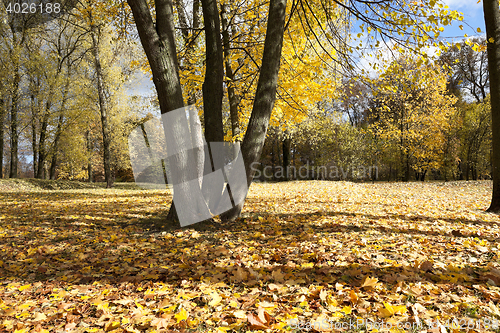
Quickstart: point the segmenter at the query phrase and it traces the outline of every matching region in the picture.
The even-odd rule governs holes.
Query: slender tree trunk
[[[111,153],[110,149],[111,141],[109,130],[107,102],[106,97],[106,90],[99,50],[99,28],[92,24],[91,26],[92,48],[94,58],[94,62],[96,74],[98,96],[103,140],[103,159],[106,188],[112,188],[114,184],[114,181],[111,168]]]
[[[3,163],[4,153],[4,127],[5,111],[4,106],[5,108],[4,100],[2,97],[0,100],[0,179],[4,177],[3,169],[4,167]]]
[[[283,40],[286,12],[286,0],[270,0],[267,29],[260,73],[252,111],[247,129],[242,145],[241,150],[247,176],[247,186],[251,185],[255,171],[252,164],[260,159],[272,111],[276,97],[276,92]],[[234,220],[240,215],[244,200],[232,209],[220,216],[224,220]]]
[[[91,183],[93,182],[93,178],[92,161],[92,153],[93,155],[92,143],[91,139],[90,130],[87,130],[86,133],[87,150],[89,155],[88,160],[87,168],[88,176],[88,182]]]
[[[41,179],[45,178],[44,173],[45,162],[47,153],[46,150],[46,142],[48,123],[49,118],[50,102],[47,102],[40,129],[40,135],[38,147],[38,158],[36,178]]]
[[[20,70],[19,66],[16,66],[14,76],[13,88],[12,92],[11,115],[11,122],[10,131],[11,141],[10,154],[11,156],[10,161],[10,165],[9,178],[18,178],[18,121],[17,119],[19,99]]]
[[[236,141],[241,141],[240,137],[241,131],[239,121],[239,113],[238,108],[239,102],[239,98],[236,94],[234,87],[234,76],[230,61],[230,41],[229,28],[228,24],[226,11],[227,7],[226,4],[222,4],[221,9],[221,16],[222,30],[224,53],[225,62],[225,66],[227,81],[227,88],[230,112],[230,116],[232,133],[232,138],[237,138]]]
[[[189,30],[188,21],[184,9],[184,5],[183,0],[174,0],[174,4],[176,8],[178,14],[180,27],[181,27],[181,33],[183,37],[185,50],[185,56],[184,69],[189,72],[193,72],[192,60],[194,48],[196,43],[193,37],[195,33],[189,34]],[[199,28],[199,0],[195,0],[193,3],[193,29]],[[192,105],[196,104],[196,97],[195,90],[188,88],[188,105]]]
[[[62,134],[62,129],[64,117],[64,113],[66,109],[67,94],[68,94],[70,83],[69,77],[66,82],[63,94],[62,100],[62,104],[60,109],[60,113],[58,119],[58,123],[54,140],[52,148],[52,159],[50,169],[50,179],[55,180],[57,163],[57,156],[59,145],[60,138]],[[68,72],[72,69],[68,61]]]
[[[38,115],[37,108],[35,104],[35,93],[32,92],[31,99],[31,106],[30,104],[31,109],[32,119],[31,124],[32,136],[31,140],[32,140],[33,162],[33,176],[36,177],[37,169],[38,154],[37,135],[37,125],[36,127]]]
[[[276,181],[275,175],[276,165],[276,157],[277,153],[275,151],[275,139],[273,136],[271,143],[271,154],[272,172],[272,180],[275,181]]]
[[[59,142],[62,132],[62,128],[64,116],[62,111],[62,109],[58,119],[58,123],[54,140],[53,147],[53,151],[51,164],[50,169],[50,179],[55,180],[57,161],[57,154],[58,150]],[[64,110],[64,105],[63,108]]]
[[[491,101],[492,123],[492,168],[493,188],[491,204],[487,211],[500,213],[500,8],[497,0],[483,0],[483,8],[486,28],[487,40],[487,49],[489,70]],[[494,42],[488,42],[491,38]]]
[[[283,157],[283,169],[285,173],[285,180],[290,180],[288,172],[290,164],[291,143],[291,139],[288,137],[288,133],[286,131],[285,133],[285,137],[282,143]]]
[[[184,107],[179,77],[174,36],[172,0],[157,0],[155,4],[156,14],[156,25],[153,21],[147,2],[143,0],[127,0],[132,10],[140,38],[148,58],[159,100],[162,114]],[[251,184],[255,170],[250,165],[260,158],[275,98],[281,54],[286,10],[286,0],[271,0],[262,64],[252,113],[241,151],[247,173],[247,185]],[[173,173],[181,172],[180,166],[185,165],[188,160],[186,154],[180,153],[175,155],[175,159],[170,165]],[[176,196],[186,200],[190,199],[189,188],[182,187],[174,191],[174,201]],[[227,219],[235,219],[241,211],[243,201],[239,205],[221,217]],[[172,126],[171,136],[180,143],[185,134],[176,126]],[[179,183],[184,185],[189,179],[189,173],[182,173]],[[175,204],[169,212],[169,218],[174,216],[170,212],[175,211]]]

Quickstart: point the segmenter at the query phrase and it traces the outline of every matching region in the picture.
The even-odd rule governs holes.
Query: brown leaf
[[[258,316],[262,323],[266,324],[264,325],[269,325],[272,318],[271,317],[265,310],[265,309],[259,306],[258,311]]]
[[[249,328],[253,330],[263,330],[268,329],[268,328],[264,322],[257,316],[251,313],[248,313],[247,318],[249,324]]]
[[[368,276],[367,275],[364,281],[361,286],[361,288],[369,289],[373,289],[374,288],[379,284],[378,282],[378,278],[372,278]]]
[[[284,281],[285,274],[282,273],[280,269],[272,271],[272,275],[273,279],[277,282],[281,282]]]
[[[420,270],[422,270],[426,272],[431,271],[433,268],[433,263],[429,261],[424,261],[420,266]]]
[[[233,273],[234,279],[239,282],[246,281],[248,276],[248,273],[240,266],[238,266],[237,270]]]

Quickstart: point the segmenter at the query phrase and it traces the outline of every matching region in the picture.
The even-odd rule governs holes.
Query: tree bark
[[[37,113],[36,108],[34,105],[34,96],[33,94],[31,98],[32,120],[31,126],[32,130],[32,139],[33,161],[33,175],[35,178],[38,168],[37,164],[38,160],[38,153],[37,132],[37,126],[38,111]]]
[[[261,155],[272,111],[276,97],[276,92],[282,48],[284,31],[286,12],[286,0],[270,0],[267,28],[261,67],[255,98],[247,130],[242,144],[241,151],[247,175],[247,186],[251,185],[255,171],[252,167],[253,163],[258,161]],[[235,219],[240,215],[244,200],[232,209],[222,214],[221,217],[223,220],[230,221]]]
[[[163,114],[183,107],[182,91],[179,78],[174,35],[172,4],[172,0],[156,0],[156,27],[153,21],[146,0],[127,0],[132,10],[140,38],[148,59],[153,75],[153,79],[158,95],[161,113]],[[241,150],[247,174],[247,185],[251,184],[255,170],[251,167],[252,163],[257,161],[260,157],[276,96],[276,89],[282,48],[286,11],[286,0],[270,0],[268,23],[261,68],[254,104],[246,135],[243,141]],[[243,204],[242,202],[220,217],[226,220],[234,219],[240,214]],[[188,161],[186,154],[178,153],[170,165],[172,169],[178,168]],[[182,138],[186,136],[175,124],[172,128],[172,137],[182,143]],[[189,198],[189,192],[183,189],[174,191],[174,200],[177,195]],[[167,219],[175,217],[175,205],[172,206]],[[179,180],[181,184],[189,180],[188,173],[181,173],[185,178]]]
[[[283,157],[283,167],[285,175],[285,179],[286,181],[290,180],[290,176],[288,172],[290,165],[291,144],[291,140],[288,133],[285,130],[285,136],[282,143]]]
[[[223,38],[223,47],[225,62],[225,68],[227,80],[227,88],[230,112],[230,116],[232,133],[233,141],[235,137],[237,139],[234,141],[241,141],[240,137],[241,131],[239,121],[239,113],[238,108],[239,102],[239,98],[236,94],[234,86],[234,81],[235,77],[231,66],[230,59],[230,44],[229,25],[227,20],[226,9],[226,4],[222,4],[221,9],[222,36]]]
[[[488,62],[490,82],[491,105],[492,119],[492,170],[493,185],[492,200],[488,212],[500,212],[500,10],[498,0],[483,0],[483,8],[485,21],[487,40],[487,46]],[[493,42],[489,41],[493,38]]]
[[[58,150],[59,142],[62,132],[62,128],[64,116],[62,111],[62,109],[58,119],[58,123],[54,140],[52,152],[52,157],[50,169],[49,174],[49,178],[53,180],[55,180],[57,161],[57,154]]]
[[[94,63],[96,74],[98,96],[103,140],[103,159],[106,188],[112,188],[114,184],[114,181],[111,168],[111,153],[110,149],[111,141],[109,130],[108,117],[108,111],[107,106],[105,81],[99,51],[99,28],[93,24],[91,24],[92,50],[93,51]]]
[[[182,92],[179,76],[177,55],[175,41],[173,12],[172,7],[172,0],[157,0],[155,5],[156,11],[156,26],[154,23],[147,2],[143,0],[127,0],[132,10],[138,32],[152,71],[153,79],[158,96],[160,108],[162,114],[184,107]],[[203,169],[203,165],[189,165],[190,162],[188,152],[182,151],[169,160],[169,164],[172,174],[180,175],[180,179],[176,179],[179,185],[174,191],[174,200],[178,199],[184,202],[190,202],[193,184],[187,183],[194,178],[193,173]],[[169,124],[172,130],[169,134],[173,141],[167,143],[167,151],[170,144],[180,147],[185,145],[185,141],[193,138],[186,138],[186,133],[183,132],[182,127],[175,124]],[[167,223],[180,226],[174,202],[171,207],[167,216]]]
[[[220,35],[220,27],[219,14],[216,0],[201,0],[202,4],[204,23],[205,24],[206,68],[205,77],[203,87],[203,101],[205,128],[205,138],[207,142],[220,142],[224,141],[224,135],[222,117],[223,79],[224,72],[223,69],[223,58],[222,43]]]
[[[4,165],[3,166],[4,148],[4,127],[5,111],[4,106],[5,106],[3,98],[0,98],[0,179],[4,177],[3,169]]]
[[[38,160],[37,167],[36,178],[40,179],[44,179],[44,170],[46,155],[46,140],[48,124],[50,107],[51,107],[50,102],[46,102],[45,112],[43,116],[40,130],[40,134],[38,148]]]
[[[19,99],[20,70],[19,66],[16,66],[14,74],[13,88],[12,93],[11,112],[11,119],[10,134],[11,138],[10,157],[11,155],[10,162],[9,178],[18,178],[18,123],[17,119]]]
[[[87,166],[88,178],[88,182],[91,183],[93,182],[93,178],[92,161],[92,153],[93,153],[91,137],[90,130],[89,128],[86,132],[86,137],[87,149],[89,156]]]

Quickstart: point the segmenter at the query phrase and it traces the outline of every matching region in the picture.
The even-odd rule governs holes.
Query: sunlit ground
[[[0,195],[0,331],[67,332],[219,331],[275,330],[308,328],[342,330],[358,319],[358,331],[377,323],[385,326],[409,323],[422,330],[449,325],[455,318],[458,332],[468,325],[476,331],[495,330],[487,324],[500,320],[498,305],[500,299],[499,216],[485,212],[491,196],[491,182],[413,183],[365,183],[303,181],[286,183],[252,185],[241,219],[231,224],[221,224],[208,231],[186,230],[162,233],[162,222],[170,204],[170,191],[160,191],[87,189],[55,191],[3,191]]]

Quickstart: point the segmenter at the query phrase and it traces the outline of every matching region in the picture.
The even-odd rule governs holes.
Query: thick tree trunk
[[[114,181],[111,168],[111,153],[110,149],[111,141],[109,130],[108,117],[108,111],[107,106],[105,81],[99,51],[99,28],[94,25],[91,25],[92,48],[94,60],[94,64],[96,73],[97,87],[100,114],[101,116],[101,122],[103,141],[103,155],[104,171],[106,186],[106,188],[112,188],[114,184]]]
[[[223,54],[220,27],[219,13],[216,0],[201,0],[202,6],[205,30],[206,62],[206,67],[205,77],[202,89],[203,91],[203,104],[205,127],[205,139],[209,146],[211,142],[224,142],[224,136],[222,113],[223,87],[224,72],[223,67]],[[210,193],[216,192],[219,193],[223,192],[224,183],[215,181],[210,181],[209,178],[205,178],[202,185],[202,192],[205,198],[209,198],[207,202],[208,206],[215,209],[219,199],[214,198],[216,202],[212,202]],[[210,167],[210,170],[215,171],[214,153],[209,148],[204,155],[204,161],[200,159],[199,161]],[[203,169],[200,167],[200,176],[203,176]],[[204,170],[209,170],[205,166]],[[202,154],[198,155],[201,159]]]
[[[205,126],[205,137],[207,142],[220,142],[224,141],[224,135],[222,117],[223,79],[224,72],[223,69],[223,59],[222,42],[220,36],[220,29],[219,14],[216,0],[201,0],[202,3],[203,15],[205,25],[206,69],[205,78],[203,86],[203,102]]]
[[[174,36],[172,4],[172,0],[157,0],[155,4],[156,14],[156,26],[153,21],[146,0],[128,0],[134,16],[139,35],[149,61],[160,104],[161,114],[184,107],[179,77]],[[271,0],[269,14],[268,23],[261,70],[252,113],[241,151],[247,174],[247,185],[251,184],[255,170],[251,166],[253,162],[258,161],[261,153],[275,99],[283,38],[286,8],[286,0]],[[178,179],[179,185],[189,181],[190,172],[181,172],[180,167],[188,162],[188,155],[179,152],[170,162],[171,172],[181,174],[183,179]],[[182,145],[182,139],[187,135],[175,123],[169,136],[178,142],[171,143]],[[239,205],[221,216],[224,220],[232,220],[238,216],[243,205],[243,200]],[[183,200],[190,199],[189,188],[182,187],[174,191],[174,202],[177,195]],[[169,214],[169,218],[175,218],[175,207],[173,204]]]
[[[156,24],[154,24],[147,2],[143,0],[128,0],[129,7],[131,7],[141,41],[148,59],[153,75],[153,80],[158,96],[161,113],[164,114],[184,107],[182,92],[179,77],[177,56],[175,42],[173,11],[171,0],[157,0],[155,4],[156,12]],[[181,151],[169,160],[170,172],[180,176],[177,180],[178,185],[174,191],[174,201],[190,202],[193,188],[197,184],[187,183],[194,178],[193,173],[203,169],[203,165],[190,165],[191,161],[186,151]],[[185,146],[186,134],[180,124],[169,124],[171,131],[167,134],[171,141],[167,142],[167,150],[169,145],[180,147]],[[181,226],[173,202],[167,217],[167,223],[171,223],[175,226]],[[206,211],[209,208],[205,205]]]
[[[271,0],[269,7],[268,21],[265,41],[261,68],[255,98],[251,115],[245,136],[242,144],[241,151],[247,175],[247,186],[251,185],[255,171],[252,165],[260,159],[272,111],[276,97],[276,92],[283,40],[286,12],[286,0]],[[236,219],[240,215],[244,200],[232,209],[221,215],[222,219],[228,221]]]
[[[483,0],[483,8],[486,28],[487,40],[487,48],[490,84],[492,121],[492,168],[493,188],[491,204],[487,211],[500,213],[500,10],[498,0]],[[491,38],[494,42],[489,42]]]

